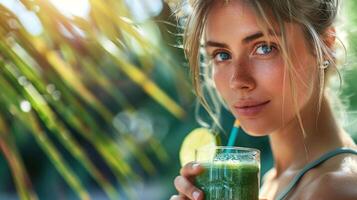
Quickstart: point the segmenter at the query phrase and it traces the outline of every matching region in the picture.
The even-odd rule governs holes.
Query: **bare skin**
[[[214,72],[213,77],[217,89],[235,117],[239,118],[242,128],[249,134],[255,136],[269,135],[275,166],[265,175],[260,195],[262,199],[273,200],[288,184],[299,171],[308,163],[316,159],[325,153],[338,147],[348,147],[356,149],[356,145],[351,138],[338,124],[332,113],[328,99],[323,95],[320,112],[317,118],[318,87],[318,68],[316,58],[311,52],[311,48],[304,36],[302,29],[298,24],[286,23],[288,42],[288,46],[291,50],[290,58],[298,75],[296,79],[296,104],[301,117],[305,133],[304,138],[296,113],[293,94],[290,89],[289,75],[284,73],[285,67],[279,46],[281,37],[273,35],[262,35],[256,34],[263,32],[257,21],[256,15],[249,6],[241,1],[232,1],[228,4],[216,3],[209,14],[205,31],[206,50],[212,59]],[[305,175],[287,199],[294,200],[303,199],[319,200],[339,199],[348,200],[357,198],[357,155],[343,154],[328,160],[318,167],[311,170]],[[193,199],[203,199],[204,194],[192,184],[192,179],[202,172],[202,168],[194,163],[189,163],[180,170],[180,176],[176,177],[174,184],[179,194],[171,198],[172,200]],[[238,106],[247,103],[264,103],[263,107],[259,112],[249,113],[242,111]],[[324,39],[327,46],[332,47],[335,41],[334,37],[327,34]],[[333,27],[328,31],[334,31]],[[275,30],[278,34],[280,30]]]

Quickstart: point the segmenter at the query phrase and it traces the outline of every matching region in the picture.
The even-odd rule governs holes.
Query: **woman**
[[[338,0],[233,0],[229,1],[217,0],[192,0],[192,12],[188,19],[185,32],[184,47],[192,70],[196,92],[204,106],[210,109],[203,96],[200,74],[206,73],[206,77],[213,79],[214,86],[225,106],[240,120],[241,126],[251,136],[262,136],[269,135],[274,161],[274,167],[264,177],[260,195],[263,199],[304,199],[319,200],[339,199],[343,200],[357,199],[357,156],[356,145],[351,138],[342,128],[333,115],[325,86],[330,76],[336,69],[335,47],[336,41],[334,24],[338,8]],[[202,171],[202,167],[195,163],[189,163],[181,169],[180,176],[176,177],[174,184],[180,195],[175,195],[170,199],[203,199],[204,194],[191,183],[192,179]],[[208,66],[203,73],[200,69],[200,51],[203,47]],[[291,181],[300,174],[297,182]],[[317,166],[309,166],[308,163],[312,163]]]

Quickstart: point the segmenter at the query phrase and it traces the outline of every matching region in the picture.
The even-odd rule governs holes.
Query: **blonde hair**
[[[323,40],[324,34],[330,34],[326,31],[332,26],[336,19],[339,6],[339,0],[242,0],[249,4],[256,13],[265,32],[269,29],[274,30],[272,27],[273,22],[277,23],[280,29],[282,37],[282,53],[286,68],[290,79],[292,93],[294,96],[294,102],[298,118],[302,131],[305,137],[305,132],[302,124],[302,120],[297,108],[296,95],[296,84],[295,78],[299,75],[294,71],[293,64],[289,57],[289,50],[285,33],[286,29],[283,22],[293,22],[298,24],[303,28],[306,39],[311,46],[317,59],[317,66],[322,66],[325,60],[329,61],[330,65],[328,69],[319,68],[319,92],[318,109],[320,109],[322,98],[324,94],[325,83],[332,72],[338,72],[336,63],[336,59],[334,49],[327,47]],[[219,0],[190,0],[191,11],[188,16],[185,25],[183,37],[183,47],[191,69],[192,80],[196,94],[201,104],[205,108],[216,124],[219,124],[218,116],[220,115],[221,107],[218,102],[224,103],[220,97],[215,91],[211,78],[211,69],[205,61],[202,52],[201,44],[208,14],[210,9],[214,2]],[[230,0],[221,0],[228,4]],[[267,17],[272,15],[272,18]],[[205,96],[208,95],[209,99]]]

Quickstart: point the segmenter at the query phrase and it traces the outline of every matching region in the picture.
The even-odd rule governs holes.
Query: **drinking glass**
[[[239,147],[215,146],[213,147],[205,147],[195,150],[195,161],[201,164],[204,168],[204,172],[195,178],[195,185],[204,192],[205,200],[258,200],[260,183],[260,151],[256,149]]]

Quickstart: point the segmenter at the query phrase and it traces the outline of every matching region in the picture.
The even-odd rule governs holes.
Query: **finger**
[[[171,196],[170,200],[187,200],[187,198],[183,195],[175,195]]]
[[[182,176],[177,176],[174,181],[174,184],[179,193],[184,195],[190,199],[193,200],[202,200],[203,198],[203,192],[201,191],[197,188],[186,178]]]
[[[182,168],[181,167],[180,173],[182,176],[187,177],[196,176],[204,171],[204,168],[199,164],[195,162],[191,162],[187,164]]]

